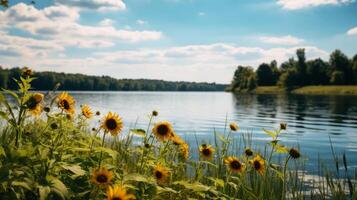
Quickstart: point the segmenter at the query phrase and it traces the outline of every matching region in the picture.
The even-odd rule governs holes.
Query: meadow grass
[[[82,105],[80,110],[75,111],[75,99],[65,92],[58,95],[53,92],[45,94],[29,92],[32,80],[31,71],[25,70],[20,80],[16,80],[19,86],[19,91],[4,91],[8,95],[0,94],[0,114],[3,120],[0,132],[0,197],[5,200],[22,199],[42,199],[107,199],[111,200],[148,199],[238,199],[257,200],[310,199],[356,199],[356,175],[352,176],[349,170],[346,157],[343,156],[344,171],[340,171],[339,160],[334,153],[333,158],[336,164],[336,171],[331,172],[318,162],[316,166],[320,173],[313,181],[307,181],[310,175],[306,173],[299,149],[295,147],[288,147],[281,144],[279,137],[288,127],[283,123],[276,129],[263,131],[271,138],[262,149],[254,149],[252,145],[251,133],[242,133],[236,123],[226,123],[225,131],[221,133],[214,131],[215,140],[212,144],[200,143],[196,138],[196,144],[188,144],[178,135],[170,122],[164,121],[157,121],[158,111],[150,112],[147,126],[130,129],[129,133],[123,133],[123,124],[119,115],[111,112],[107,113],[93,112],[89,105]],[[99,120],[99,125],[92,128],[95,120]],[[239,134],[239,140],[235,140],[232,134]],[[187,137],[196,137],[192,134]]]

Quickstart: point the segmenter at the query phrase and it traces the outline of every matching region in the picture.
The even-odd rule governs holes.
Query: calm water
[[[198,140],[207,143],[213,142],[213,130],[223,133],[226,116],[229,121],[236,121],[241,129],[240,133],[251,132],[253,139],[253,146],[260,148],[270,138],[262,132],[262,128],[270,129],[279,127],[280,122],[288,122],[288,130],[281,138],[282,142],[291,146],[299,146],[307,161],[307,168],[311,170],[311,166],[316,165],[318,157],[327,162],[332,159],[329,137],[331,137],[335,150],[339,154],[346,152],[350,167],[356,170],[357,162],[357,96],[337,96],[269,95],[244,95],[236,96],[229,93],[215,92],[90,92],[71,92],[76,99],[78,104],[87,103],[95,110],[99,110],[103,113],[110,111],[117,112],[122,118],[127,129],[134,126],[146,129],[148,122],[148,115],[153,110],[159,111],[159,120],[167,120],[173,123],[176,132],[192,144],[196,141],[194,135],[196,133]],[[238,133],[233,135],[238,138],[242,136]]]

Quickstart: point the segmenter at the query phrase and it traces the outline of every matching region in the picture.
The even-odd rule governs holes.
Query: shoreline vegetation
[[[344,86],[336,85],[330,85],[328,86],[306,86],[294,89],[292,89],[289,91],[283,88],[276,86],[259,86],[252,90],[243,89],[241,90],[235,90],[234,93],[237,94],[278,94],[276,95],[284,94],[288,94],[309,95],[357,95],[357,86],[349,85],[342,85]]]
[[[354,58],[348,58],[344,53],[339,50],[333,51],[330,55],[329,61],[327,62],[319,58],[311,60],[306,60],[305,53],[305,49],[297,49],[296,52],[297,61],[293,57],[283,63],[282,62],[278,68],[278,63],[274,60],[269,63],[261,63],[255,71],[252,66],[238,66],[234,74],[232,82],[225,90],[233,93],[270,94],[281,94],[285,93],[315,95],[357,95],[357,54],[352,57]]]
[[[318,172],[318,178],[311,180],[310,175],[306,173],[304,164],[307,158],[305,152],[294,146],[285,146],[279,138],[288,131],[288,124],[281,122],[280,126],[269,130],[263,129],[269,139],[263,147],[256,149],[251,133],[243,133],[236,122],[226,123],[224,132],[213,132],[213,141],[200,141],[190,144],[185,141],[185,137],[195,137],[195,134],[186,135],[176,132],[171,122],[158,120],[159,112],[154,110],[149,114],[147,127],[132,127],[128,133],[124,133],[122,116],[113,112],[103,113],[91,109],[90,105],[82,104],[80,110],[76,110],[76,100],[67,92],[58,93],[52,92],[45,94],[29,91],[35,78],[31,76],[31,70],[25,68],[20,79],[13,79],[18,86],[16,91],[4,90],[7,95],[0,94],[0,120],[5,123],[0,129],[0,197],[5,200],[64,200],[68,199],[79,200],[84,199],[131,200],[135,199],[146,200],[220,199],[224,200],[235,199],[257,200],[314,199],[357,199],[357,172],[350,168],[345,153],[341,157],[335,153],[331,142],[332,158],[333,163],[317,163],[314,171]],[[92,120],[100,122],[94,124]]]

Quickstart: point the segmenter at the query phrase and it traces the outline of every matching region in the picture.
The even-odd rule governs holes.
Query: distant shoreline
[[[310,95],[356,95],[357,97],[357,86],[355,85],[330,85],[328,86],[306,86],[294,89],[290,91],[288,91],[283,88],[281,88],[277,86],[260,86],[253,90],[237,90],[232,93],[241,94],[289,94]]]

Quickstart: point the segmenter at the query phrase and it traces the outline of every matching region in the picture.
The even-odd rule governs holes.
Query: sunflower
[[[41,104],[40,104],[44,97],[44,95],[40,93],[33,93],[26,102],[26,105],[32,115],[37,116],[41,114],[42,108]]]
[[[113,175],[113,173],[105,168],[106,167],[102,167],[99,169],[97,169],[92,172],[91,182],[94,184],[101,186],[105,186],[109,184],[112,179]]]
[[[82,112],[82,115],[88,119],[90,119],[93,115],[93,113],[88,105],[84,104],[84,106],[83,104],[81,108]]]
[[[250,163],[252,166],[258,173],[263,174],[265,171],[265,160],[258,155],[257,155],[252,159],[254,160],[250,160]]]
[[[103,118],[103,120],[101,126],[105,130],[111,133],[112,136],[116,136],[117,135],[121,132],[123,127],[123,123],[121,119],[118,114],[110,112]]]
[[[152,110],[152,116],[158,116],[158,111],[154,110],[153,112]]]
[[[31,76],[32,74],[32,70],[31,69],[27,67],[23,67],[22,70],[23,75],[26,76]]]
[[[115,185],[114,187],[109,186],[107,190],[107,200],[131,200],[135,199],[135,196],[131,194],[128,194],[125,188],[119,185]]]
[[[293,148],[292,147],[289,151],[289,153],[290,157],[294,159],[298,159],[300,157],[300,153],[297,149]]]
[[[253,155],[253,151],[249,148],[247,148],[244,150],[244,154],[248,157],[252,156]]]
[[[184,142],[177,134],[173,132],[171,135],[170,139],[173,143],[175,145],[180,145],[184,143]]]
[[[163,121],[161,122],[156,123],[152,130],[152,131],[155,135],[158,140],[163,141],[168,139],[172,136],[173,132],[173,130],[172,126],[169,122]]]
[[[287,124],[285,123],[280,123],[280,129],[282,130],[286,130],[287,128]]]
[[[182,143],[180,146],[180,152],[182,157],[186,160],[188,159],[189,155],[189,145],[186,143]]]
[[[238,125],[234,122],[230,123],[230,129],[233,131],[238,131],[239,129]]]
[[[156,165],[154,169],[153,174],[158,183],[165,183],[167,181],[169,174],[169,173],[168,169],[159,164],[157,165]]]
[[[243,164],[238,160],[239,159],[233,156],[231,156],[225,159],[225,163],[227,166],[231,171],[239,173],[243,171],[244,169],[244,164]]]
[[[58,107],[62,109],[64,111],[69,114],[74,114],[75,110],[75,101],[73,97],[71,96],[66,92],[62,92],[57,98],[58,102]]]
[[[212,159],[213,155],[213,154],[215,150],[211,145],[202,144],[199,149],[200,154],[202,158],[209,160]]]

